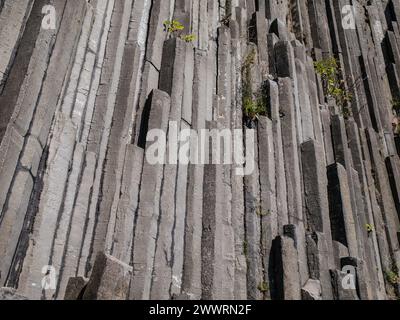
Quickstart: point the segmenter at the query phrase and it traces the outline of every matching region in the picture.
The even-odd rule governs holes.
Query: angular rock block
[[[9,301],[13,300],[17,301],[17,300],[21,301],[24,300],[28,300],[27,298],[18,294],[17,293],[15,289],[9,288],[0,288],[0,301]]]
[[[337,300],[359,300],[356,289],[354,288],[347,288],[346,284],[348,284],[348,281],[346,277],[350,276],[349,275],[348,273],[343,272],[339,270],[332,270],[331,272],[332,282],[334,289],[334,299]]]
[[[84,292],[87,286],[88,282],[88,280],[87,280],[82,277],[74,277],[69,279],[65,292],[64,300],[72,300],[70,301],[78,300],[82,300]]]
[[[184,264],[182,284],[182,291],[189,296],[195,299],[200,299],[202,294],[201,277],[201,254],[202,216],[204,166],[199,164],[190,164],[188,170],[188,190],[185,237],[184,260]],[[205,128],[207,88],[207,84],[203,81],[206,77],[206,73],[207,57],[204,52],[196,49],[194,60],[195,65],[194,70],[193,95],[192,111],[191,116],[192,128],[197,130]],[[191,151],[199,151],[198,141],[191,141]]]
[[[279,78],[279,101],[281,117],[281,137],[283,145],[285,170],[286,174],[287,200],[289,223],[294,224],[303,220],[302,192],[299,155],[298,148],[298,139],[296,127],[296,113],[294,99],[292,82],[290,78],[286,77],[287,78]]]
[[[342,258],[347,257],[349,256],[349,252],[348,248],[341,243],[337,241],[333,241],[333,247],[335,258],[335,264],[337,267],[338,268],[341,266],[341,262],[340,262]]]
[[[272,125],[274,148],[276,188],[277,205],[278,225],[278,230],[283,231],[283,226],[289,223],[287,201],[287,189],[286,182],[284,154],[282,136],[282,122],[281,124],[282,110],[280,109],[279,92],[278,84],[274,81],[270,80],[266,82],[266,89],[269,97],[270,113],[270,117],[272,121]]]
[[[347,170],[352,164],[350,154],[348,146],[348,142],[345,125],[343,117],[336,115],[331,118],[331,129],[334,152],[336,162],[342,164]]]
[[[8,274],[18,245],[18,241],[24,224],[25,215],[29,205],[29,201],[33,186],[33,180],[30,174],[26,171],[21,170],[16,173],[13,191],[10,193],[8,201],[8,206],[3,215],[0,226],[0,284],[3,285],[6,283],[6,277]]]
[[[259,54],[260,65],[262,69],[263,76],[268,70],[269,59],[268,52],[268,43],[267,39],[268,29],[268,23],[265,16],[262,12],[257,11],[253,16],[252,20],[252,24],[250,37],[252,41],[258,44]]]
[[[302,296],[302,300],[322,300],[321,289],[321,285],[319,281],[317,280],[310,279],[302,289],[301,292]]]
[[[329,204],[328,197],[326,192],[328,183],[325,165],[324,167],[323,151],[321,146],[315,140],[309,140],[301,145],[302,161],[302,169],[304,185],[308,229],[311,230],[321,232],[326,232],[328,237],[330,238],[331,228],[329,217]]]
[[[6,201],[7,196],[20,156],[21,151],[23,147],[24,140],[23,138],[14,127],[10,126],[4,138],[0,147],[0,179],[2,182],[0,185],[0,218],[2,215],[3,207]]]
[[[270,33],[274,33],[280,40],[285,41],[289,40],[289,36],[288,32],[287,27],[283,22],[283,21],[279,19],[275,19],[271,24],[270,29]]]
[[[388,173],[391,188],[394,201],[399,219],[400,219],[400,165],[400,161],[398,157],[399,156],[394,156],[386,158],[386,166]]]
[[[13,58],[18,47],[18,43],[25,28],[25,24],[33,4],[33,1],[19,0],[7,1],[2,9],[0,16],[0,42],[1,46],[0,65],[0,93],[4,83],[7,79],[7,74],[13,62]]]
[[[275,44],[274,50],[275,54],[275,65],[277,76],[283,78],[288,77],[293,79],[296,71],[295,67],[295,63],[293,47],[289,41],[280,41]]]
[[[226,179],[225,172],[226,166],[221,164],[213,164],[211,162],[219,150],[210,138],[209,153],[209,164],[204,165],[203,196],[203,226],[201,256],[202,254],[202,299],[226,299],[230,300],[234,298],[234,281],[235,251],[232,233],[231,216],[229,205],[229,199],[231,196],[224,183]],[[220,125],[216,121],[207,123],[208,130],[220,129]]]
[[[271,292],[273,299],[284,300],[301,300],[301,292],[297,250],[295,246],[295,242],[293,239],[286,236],[278,236],[273,243],[273,263],[272,267],[274,271],[274,278],[272,279],[273,285]]]
[[[121,262],[115,258],[101,252],[97,256],[90,279],[83,295],[83,300],[127,300],[129,296],[129,287],[132,274],[132,267]]]
[[[130,297],[132,299],[149,299],[151,288],[151,282],[153,270],[157,236],[157,232],[160,212],[160,204],[161,188],[163,176],[163,165],[159,163],[154,165],[148,163],[146,156],[143,167],[138,212],[136,222],[136,231],[134,236],[133,259],[133,265],[134,269]],[[149,98],[147,105],[148,119],[148,123],[142,124],[142,134],[145,140],[147,132],[153,129],[158,129],[165,133],[168,129],[168,122],[170,114],[171,101],[168,94],[159,90],[154,90]],[[156,142],[146,142],[146,152],[153,147]],[[163,158],[160,162],[165,162],[165,154],[159,154]]]
[[[364,277],[365,277],[364,266],[363,267],[364,262],[361,260],[354,257],[346,256],[347,257],[342,257],[340,260],[340,266],[341,270],[343,270],[347,267],[353,267],[355,271],[355,279],[354,279],[357,292],[361,299],[370,300],[366,298],[368,298],[368,293],[365,291],[367,290]]]
[[[173,38],[164,42],[163,50],[162,55],[162,59],[160,73],[160,80],[159,89],[164,91],[170,95],[177,90],[177,86],[183,82],[184,72],[186,48],[184,41],[178,38]]]
[[[350,191],[346,172],[344,168],[341,164],[335,164],[328,167],[328,189],[330,212],[330,217],[332,229],[332,236],[333,240],[337,241],[349,248],[350,255],[354,256],[358,256],[357,239],[354,218],[351,204]]]
[[[330,239],[327,239],[323,233],[316,232],[316,233],[307,235],[306,239],[307,247],[308,268],[309,270],[310,278],[314,280],[318,280],[321,288],[321,295],[324,300],[331,300],[333,296],[329,270],[333,265],[333,253],[331,248],[329,248]]]

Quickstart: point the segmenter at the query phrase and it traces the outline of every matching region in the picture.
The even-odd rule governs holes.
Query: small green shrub
[[[184,30],[186,28],[177,20],[173,20],[171,21],[167,20],[163,22],[164,27],[164,31],[168,33],[170,35],[174,35],[179,32]],[[195,39],[196,41],[196,35],[192,34],[187,34],[185,35],[180,35],[180,39],[188,43],[193,42]]]
[[[263,293],[265,293],[269,291],[269,287],[267,283],[263,281],[264,282],[261,282],[258,286],[258,290]]]
[[[374,226],[371,224],[366,224],[366,229],[368,233],[372,233],[374,230]]]
[[[164,27],[164,31],[170,34],[176,33],[176,32],[184,30],[184,27],[179,21],[175,20],[167,20],[163,22]]]
[[[385,273],[386,278],[388,282],[392,285],[397,285],[399,282],[399,278],[397,274],[393,271],[391,270],[387,270]]]
[[[400,116],[400,99],[398,98],[396,98],[391,101],[393,110],[395,112],[397,116]]]
[[[400,135],[400,98],[395,98],[391,101],[392,105],[392,108],[395,113],[396,117],[397,118],[393,119],[393,130],[395,135]]]
[[[333,57],[325,59],[315,62],[314,61],[314,65],[317,73],[319,74],[325,79],[332,85],[335,83],[337,72],[338,64],[337,60]]]
[[[385,277],[388,283],[395,287],[399,284],[400,284],[400,279],[398,275],[398,269],[395,261],[393,259],[391,263],[390,269],[385,270]]]
[[[182,35],[180,38],[184,41],[188,43],[190,43],[196,40],[196,35],[192,34],[187,34],[189,35]]]
[[[253,48],[248,54],[246,57],[242,67],[243,71],[248,71],[249,68],[255,63],[256,55],[256,49]]]
[[[251,71],[251,67],[255,64],[256,60],[256,50],[252,49],[245,58],[242,68],[242,90],[243,114],[246,119],[252,122],[256,121],[259,117],[267,114],[267,100],[266,95],[262,87],[257,90],[253,90],[252,86]]]
[[[245,241],[243,243],[243,253],[247,258],[248,254],[248,243],[249,242]]]
[[[347,107],[348,103],[352,100],[352,95],[346,91],[345,86],[345,81],[338,79],[340,78],[339,65],[337,59],[333,57],[314,62],[315,71],[321,76],[321,78],[323,83],[324,91],[327,96],[335,99],[336,103],[342,110],[342,114],[346,118],[350,116],[350,111]]]
[[[270,214],[270,210],[263,210],[261,207],[261,205],[257,210],[256,212],[258,216],[263,217],[268,216]]]
[[[243,110],[245,117],[252,121],[258,120],[260,115],[261,116],[266,114],[266,106],[263,97],[259,96],[258,96],[254,98],[251,96],[247,96],[243,98]]]

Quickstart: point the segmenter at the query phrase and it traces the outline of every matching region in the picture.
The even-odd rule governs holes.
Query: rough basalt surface
[[[400,104],[400,1],[394,0],[59,0],[0,0],[0,288],[0,299],[27,297],[31,299],[303,299],[307,300],[356,299],[394,299],[399,296],[400,240],[400,139],[397,125],[400,120],[393,109]],[[150,129],[172,130],[169,120],[182,129],[255,129],[255,170],[245,177],[237,176],[233,165],[191,164],[151,165],[146,159],[146,135]],[[324,81],[315,69],[314,62],[336,57],[344,89],[352,95],[345,109],[324,90]],[[249,87],[255,96],[261,87],[267,112],[251,119],[243,112]],[[183,41],[178,34],[165,32],[163,22],[177,19],[185,28],[184,34],[195,34],[193,41]],[[55,29],[43,28],[47,4],[55,7]],[[353,5],[354,27],[346,28],[346,5]],[[355,286],[348,289],[347,284],[349,267],[353,267]]]

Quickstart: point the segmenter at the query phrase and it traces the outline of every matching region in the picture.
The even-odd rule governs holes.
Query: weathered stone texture
[[[400,114],[399,107],[400,73],[400,5],[396,1],[298,0],[175,0],[106,0],[102,1],[62,0],[0,0],[0,287],[0,299],[26,297],[30,299],[193,299],[284,299],[303,300],[395,299],[400,287],[393,281],[400,271]],[[331,57],[337,60],[335,88],[327,86],[327,78],[319,73],[314,63]],[[343,288],[346,264],[356,268],[356,290]],[[354,5],[354,26],[348,27],[343,19],[343,6]],[[213,129],[214,140],[198,140],[203,129]],[[55,288],[42,288],[44,277],[55,275]],[[221,145],[227,152],[224,163],[214,163]],[[46,28],[52,8],[45,5],[54,5],[55,29]],[[180,152],[190,155],[189,164],[178,157]],[[351,95],[349,102],[339,99],[342,91]],[[253,163],[255,170],[239,175]],[[172,19],[177,30],[167,28]],[[149,142],[149,132],[158,137]],[[150,154],[160,159],[153,164]],[[155,150],[166,143],[166,150]]]

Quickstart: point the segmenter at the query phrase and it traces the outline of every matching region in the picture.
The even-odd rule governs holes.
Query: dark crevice
[[[0,142],[2,141],[10,119],[14,111],[15,106],[28,69],[35,46],[36,40],[39,34],[43,17],[41,11],[43,6],[46,4],[47,0],[38,0],[34,4],[23,35],[21,39],[8,77],[0,97]]]

